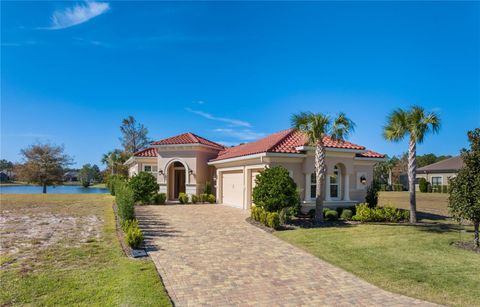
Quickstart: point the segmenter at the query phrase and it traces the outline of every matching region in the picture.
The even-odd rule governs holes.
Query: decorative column
[[[306,173],[305,176],[305,192],[304,201],[308,201],[311,200],[311,173]]]
[[[346,174],[345,176],[344,193],[344,200],[346,201],[350,201],[349,190],[350,192],[349,183],[349,174]]]
[[[326,178],[325,191],[325,201],[329,201],[331,200],[330,191],[330,175],[327,174]]]

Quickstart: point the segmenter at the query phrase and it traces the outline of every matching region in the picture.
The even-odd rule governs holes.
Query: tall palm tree
[[[108,168],[110,168],[111,173],[112,175],[116,173],[117,165],[124,162],[123,160],[124,160],[122,156],[123,155],[121,150],[117,149],[114,150],[109,152],[103,155],[102,158],[101,163],[106,164]]]
[[[421,107],[417,106],[413,106],[408,110],[404,110],[400,108],[394,111],[388,116],[387,123],[384,129],[383,135],[386,140],[398,142],[405,138],[409,134],[408,164],[409,195],[410,197],[410,223],[416,223],[417,219],[416,214],[416,201],[415,188],[416,166],[416,145],[423,142],[427,133],[431,132],[438,133],[440,126],[440,119],[434,112],[428,113]]]
[[[292,115],[291,122],[293,128],[303,133],[311,145],[315,146],[315,159],[316,189],[315,193],[316,197],[316,204],[315,219],[318,221],[323,221],[323,200],[322,191],[325,191],[325,183],[326,173],[324,137],[329,136],[334,140],[343,140],[347,137],[349,133],[353,132],[355,125],[344,113],[340,113],[337,117],[333,119],[329,116],[321,113],[303,112]]]

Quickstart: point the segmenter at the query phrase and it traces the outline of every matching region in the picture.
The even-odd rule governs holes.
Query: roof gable
[[[434,171],[432,172],[449,171],[457,171],[464,166],[464,163],[460,155],[455,157],[450,158],[428,165],[417,169],[417,172],[429,172]]]
[[[218,157],[213,160],[220,160],[266,152],[285,153],[302,153],[295,148],[309,145],[307,140],[302,132],[292,129],[288,129],[283,131],[278,132],[256,141],[228,148],[220,152]],[[323,139],[325,147],[330,148],[361,150],[365,150],[365,147],[346,141],[334,140],[328,136]],[[372,158],[383,158],[382,154],[374,153],[378,156],[371,155]]]
[[[209,140],[189,132],[182,134],[164,139],[150,143],[153,145],[161,146],[162,145],[173,145],[196,144],[200,144],[208,146],[215,148],[222,151],[225,147],[222,145]]]

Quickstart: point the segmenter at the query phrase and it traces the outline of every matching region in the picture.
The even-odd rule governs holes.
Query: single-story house
[[[256,141],[228,148],[189,132],[151,143],[150,147],[136,153],[125,163],[129,168],[129,176],[133,176],[140,171],[150,172],[155,175],[160,186],[160,192],[166,193],[168,202],[177,200],[179,193],[184,192],[190,195],[202,193],[206,184],[210,182],[216,194],[217,202],[243,209],[250,209],[252,202],[252,191],[257,173],[270,166],[281,165],[288,169],[300,192],[304,211],[315,207],[315,194],[314,147],[310,146],[301,132],[289,128]],[[364,201],[367,186],[371,183],[373,176],[373,165],[384,160],[384,155],[367,149],[363,146],[346,141],[337,141],[325,136],[324,143],[326,147],[326,162],[328,175],[326,179],[325,205],[330,207],[349,206]]]
[[[464,167],[463,159],[459,156],[455,156],[417,169],[416,177],[417,181],[421,178],[425,178],[432,186],[441,185],[449,185],[449,179],[456,177],[457,174],[460,168]],[[418,183],[416,185],[416,189],[419,190]]]

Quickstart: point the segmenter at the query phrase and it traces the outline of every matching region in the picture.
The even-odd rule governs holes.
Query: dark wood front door
[[[174,175],[175,175],[174,178],[175,183],[174,186],[174,199],[178,199],[179,193],[185,193],[185,170],[183,169],[176,169]]]

